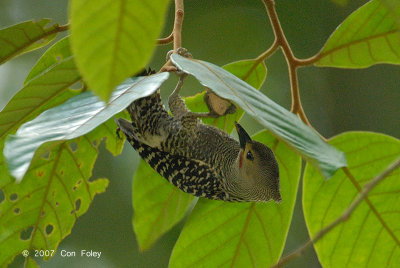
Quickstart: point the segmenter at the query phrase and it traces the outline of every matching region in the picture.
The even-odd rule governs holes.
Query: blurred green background
[[[131,225],[132,216],[131,193],[132,177],[138,164],[139,158],[132,148],[125,146],[123,153],[115,158],[102,147],[94,171],[93,177],[106,177],[111,181],[106,193],[97,196],[86,214],[77,220],[71,234],[60,244],[58,252],[63,249],[78,252],[82,249],[102,251],[101,259],[81,258],[63,258],[58,255],[47,262],[41,262],[41,267],[137,267],[167,267],[169,256],[183,223],[178,225],[160,239],[151,250],[144,252],[139,251]],[[299,70],[299,81],[303,105],[309,119],[315,128],[327,138],[345,131],[358,130],[379,132],[400,138],[400,66],[378,65],[367,69],[354,70],[308,67]],[[256,57],[270,46],[273,40],[273,36],[267,15],[261,1],[251,0],[221,0],[217,1],[207,0],[196,1],[186,0],[183,34],[183,45],[197,58],[222,65],[238,60]],[[287,38],[296,56],[300,58],[309,57],[317,53],[332,32],[349,14],[367,1],[352,0],[346,6],[340,6],[329,0],[314,0],[290,1],[276,0],[276,8]],[[0,0],[0,28],[31,19],[52,18],[55,23],[67,24],[68,0]],[[44,49],[16,58],[0,67],[0,105],[1,109],[22,85],[23,80],[38,58],[45,50]],[[272,99],[286,108],[290,108],[290,90],[286,63],[280,51],[267,60],[268,75],[262,91]],[[300,188],[293,221],[290,230],[284,254],[290,252],[305,242],[308,236],[301,210],[301,190]],[[290,263],[287,267],[320,267],[318,260],[311,247],[299,258]],[[149,66],[157,70],[163,65],[167,51],[171,49],[171,45],[158,47]],[[182,94],[189,95],[201,91],[202,87],[193,79],[187,79]],[[163,36],[168,36],[172,28],[173,16],[173,2],[167,15]],[[164,98],[171,92],[177,80],[173,75],[162,88],[162,94]],[[251,134],[260,130],[260,126],[253,120],[245,116],[244,124]],[[18,257],[12,266],[19,267],[22,262],[22,257]]]

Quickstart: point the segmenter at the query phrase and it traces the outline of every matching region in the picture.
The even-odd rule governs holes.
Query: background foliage
[[[367,69],[351,71],[336,69],[307,68],[300,70],[300,84],[304,108],[313,124],[324,136],[328,137],[347,130],[371,130],[399,137],[400,131],[398,121],[400,114],[398,101],[400,97],[398,87],[399,69],[393,66],[379,65]],[[137,166],[138,158],[129,147],[121,155],[115,159],[104,151],[95,167],[94,177],[106,177],[110,179],[110,186],[106,192],[95,199],[88,213],[78,219],[72,234],[61,243],[60,249],[80,250],[85,248],[102,251],[105,256],[96,264],[105,266],[110,265],[124,266],[134,263],[140,266],[153,266],[166,265],[173,244],[177,237],[178,226],[164,236],[150,251],[140,254],[136,248],[130,222],[132,212],[129,182]],[[266,49],[273,39],[268,20],[261,2],[255,1],[203,1],[200,7],[193,1],[187,1],[185,5],[184,44],[196,57],[221,65],[237,60],[254,57]],[[336,5],[329,1],[303,1],[302,4],[277,1],[277,11],[280,17],[282,26],[297,57],[306,57],[315,54],[340,22],[366,1],[352,1],[343,7]],[[41,7],[30,1],[2,1],[0,23],[1,28],[30,18],[52,17],[61,24],[66,22],[66,2],[62,5],[49,2]],[[267,61],[268,77],[261,90],[278,103],[288,107],[290,102],[286,65],[281,53],[277,53]],[[22,85],[22,81],[33,64],[39,51],[16,59],[0,67],[2,104]],[[286,252],[304,241],[307,236],[301,216],[301,211],[297,210],[286,247]],[[149,65],[157,69],[163,64],[164,56],[169,47],[159,47]],[[188,95],[203,90],[193,79],[186,82],[183,93]],[[70,259],[55,258],[42,266],[66,263],[89,261],[78,258]],[[318,265],[316,258],[312,259],[312,249],[305,258],[295,260],[300,267],[303,263]],[[163,36],[169,35],[171,27],[173,10],[170,10]],[[250,132],[255,132],[261,127],[245,116],[244,120],[253,126]],[[163,96],[167,95],[175,82],[171,81],[163,87]],[[95,264],[97,260],[90,260],[89,263]]]

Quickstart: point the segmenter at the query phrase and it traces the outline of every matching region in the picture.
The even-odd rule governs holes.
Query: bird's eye
[[[253,159],[254,161],[253,153],[252,155],[251,151],[248,151],[246,157],[247,159],[252,161]]]

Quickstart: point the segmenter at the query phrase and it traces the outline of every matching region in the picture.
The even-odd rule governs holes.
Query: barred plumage
[[[263,144],[252,140],[242,127],[238,123],[236,127],[240,139],[240,143],[224,132],[212,126],[203,124],[199,119],[197,114],[190,112],[178,94],[183,82],[182,76],[177,87],[168,100],[173,117],[169,115],[161,100],[159,90],[150,96],[135,101],[127,108],[133,122],[122,119],[116,120],[119,129],[123,131],[131,145],[148,164],[171,183],[187,193],[211,199],[229,201],[267,201],[272,199],[278,202],[282,199],[279,190],[279,169],[272,150]]]

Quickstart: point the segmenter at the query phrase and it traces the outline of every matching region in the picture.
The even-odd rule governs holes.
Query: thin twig
[[[327,226],[319,231],[312,240],[309,240],[295,251],[281,259],[278,263],[271,267],[280,267],[285,264],[289,262],[293,259],[301,255],[303,251],[311,245],[314,244],[335,227],[342,222],[344,222],[349,219],[351,215],[357,207],[367,196],[370,191],[379,183],[389,175],[393,171],[400,166],[400,158],[399,158],[381,173],[369,182],[364,185],[363,190],[359,193],[357,197],[350,205],[342,214],[342,215],[335,220]]]
[[[176,52],[178,48],[182,47],[182,37],[181,39],[182,28],[184,16],[184,5],[183,0],[175,0],[175,16],[173,33],[174,39],[174,52]]]
[[[274,0],[263,0],[266,9],[270,20],[277,44],[282,48],[288,66],[291,89],[292,104],[291,105],[291,112],[298,115],[301,120],[306,124],[311,127],[310,123],[306,116],[301,103],[299,88],[298,84],[297,67],[298,67],[297,63],[302,61],[297,59],[294,55],[282,29],[277,13],[276,13]]]
[[[172,31],[171,34],[167,37],[159,39],[157,39],[157,44],[160,45],[165,45],[171,43],[174,39],[174,35]]]
[[[242,80],[246,80],[254,70],[255,70],[259,63],[263,61],[270,56],[276,51],[279,46],[277,41],[275,39],[273,44],[272,44],[270,48],[269,48],[264,52],[257,57],[253,65],[250,69],[242,78]]]
[[[321,57],[320,51],[319,53],[309,58],[305,59],[300,59],[296,58],[294,62],[295,65],[299,67],[308,66],[313,64],[318,61]]]
[[[173,51],[176,52],[178,48],[182,47],[182,30],[184,14],[184,5],[183,0],[175,0],[175,13],[174,26],[171,34],[169,37],[159,40],[165,40],[169,38],[173,38]],[[167,61],[164,65],[160,70],[160,72],[165,72],[163,71],[172,72],[176,71],[176,67],[172,64],[171,60],[167,60]]]

